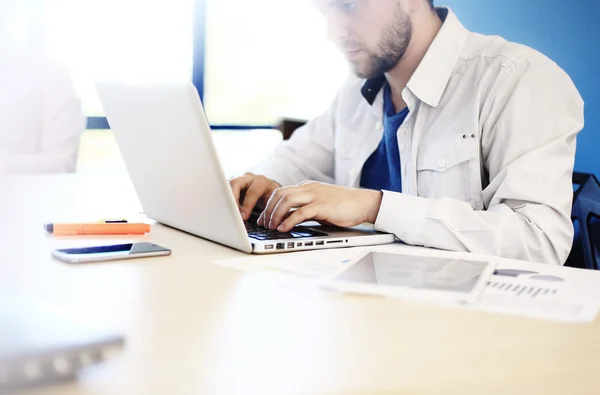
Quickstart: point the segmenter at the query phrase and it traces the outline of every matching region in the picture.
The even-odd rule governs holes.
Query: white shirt
[[[560,265],[565,262],[572,244],[573,228],[570,216],[572,201],[572,177],[577,135],[583,127],[583,101],[568,75],[549,59],[530,48],[495,37],[471,33],[463,27],[451,10],[438,7],[438,12],[444,21],[443,26],[401,95],[411,111],[397,133],[402,172],[402,193],[385,191],[375,226],[379,230],[393,233],[406,243],[456,251],[465,251]],[[270,159],[253,170],[286,186],[312,180],[358,187],[363,166],[383,137],[383,80],[362,80],[350,76],[327,112],[296,131],[290,140],[282,144]]]
[[[33,53],[0,48],[0,174],[75,172],[80,136],[85,127],[85,118],[82,113],[80,102],[67,73],[61,66],[44,56]]]

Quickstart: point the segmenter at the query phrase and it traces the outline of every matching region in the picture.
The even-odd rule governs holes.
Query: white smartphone
[[[55,258],[68,263],[80,263],[97,262],[126,259],[170,255],[171,250],[149,242],[136,242],[132,243],[105,245],[101,245],[77,248],[57,249],[52,251],[51,254]]]

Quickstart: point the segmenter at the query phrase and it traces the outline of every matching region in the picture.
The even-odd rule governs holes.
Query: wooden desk
[[[140,210],[132,188],[124,178],[71,176],[14,177],[0,180],[0,241],[0,290],[36,295],[91,315],[126,333],[128,346],[118,359],[83,372],[78,381],[31,392],[42,395],[116,394],[120,395],[241,394],[271,395],[302,394],[370,395],[409,394],[545,394],[598,394],[600,390],[600,320],[588,325],[574,325],[425,306],[366,297],[347,297],[316,293],[308,294],[211,264],[212,260],[242,256],[238,252],[156,224],[147,239],[173,249],[172,257],[93,265],[71,266],[50,259],[49,250],[60,242],[42,233],[41,225],[44,221],[122,216]]]

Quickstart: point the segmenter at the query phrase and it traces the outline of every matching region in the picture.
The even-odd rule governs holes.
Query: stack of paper
[[[483,310],[497,313],[512,314],[569,322],[592,322],[600,309],[600,273],[596,272],[513,260],[499,259],[494,274],[476,302],[457,306],[449,299],[447,304],[462,308]],[[369,251],[400,252],[404,254],[446,256],[450,258],[458,256],[480,259],[485,257],[466,254],[426,250],[398,244],[384,247],[360,248],[304,252],[292,254],[279,254],[267,256],[259,256],[215,262],[220,265],[248,272],[279,272],[308,280],[307,285],[318,286],[320,281],[331,277]]]

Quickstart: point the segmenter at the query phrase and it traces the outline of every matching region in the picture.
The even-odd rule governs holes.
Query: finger
[[[279,188],[283,187],[278,183],[274,181],[267,178],[264,178],[265,181],[267,186],[266,187],[266,193],[263,194],[259,199],[257,203],[257,207],[261,209],[262,212],[265,209],[269,199],[274,191]]]
[[[234,197],[239,209],[241,208],[240,202],[240,198],[243,190],[247,188],[251,181],[252,177],[248,175],[243,175],[245,176],[237,177],[229,181]]]
[[[268,201],[266,206],[263,212],[264,215],[263,220],[263,225],[261,226],[269,227],[269,222],[272,215],[280,199],[285,195],[289,193],[294,194],[303,192],[303,187],[299,186],[291,186],[289,187],[283,187],[275,189],[272,194]]]
[[[263,226],[264,222],[264,211],[263,214],[262,212],[257,220],[257,225],[262,226]],[[294,211],[290,211],[284,215],[283,220],[287,219],[293,212]]]
[[[295,211],[286,219],[280,224],[277,230],[281,232],[288,232],[295,226],[310,219],[315,218],[318,214],[318,206],[314,203],[302,207]]]
[[[267,191],[267,187],[266,183],[258,181],[255,178],[254,180],[247,189],[244,197],[241,209],[241,214],[244,221],[248,220],[251,216],[252,212],[258,201]]]
[[[297,210],[290,210],[290,211],[286,213],[283,217],[282,222],[285,220]]]
[[[270,229],[274,229],[277,227],[271,227],[269,223],[273,213],[279,202],[286,194],[290,194],[303,193],[305,189],[301,186],[293,186],[287,187],[279,188],[275,190],[267,203],[265,210],[263,212],[263,222],[262,226]]]
[[[273,198],[273,202],[275,202],[279,199],[277,196],[278,192],[278,188],[272,192],[272,193],[270,197],[268,198],[264,209],[261,213],[257,221],[258,226],[263,226],[266,228],[268,225],[268,221],[265,221],[265,218],[267,218],[267,213],[269,209],[269,204],[272,200]],[[275,203],[271,203],[272,205],[277,204]]]
[[[292,215],[296,210],[291,210],[289,211],[284,215],[282,221],[281,221],[283,224],[283,220],[284,221]]]
[[[264,222],[264,210],[259,216],[259,217],[257,221],[257,225],[262,226],[263,226]]]
[[[273,212],[279,201],[286,193],[287,191],[293,188],[291,187],[285,187],[283,188],[279,188],[273,191],[273,192],[267,203],[267,204],[261,215],[262,218],[260,226],[269,227],[269,221]]]
[[[276,229],[281,223],[287,213],[293,208],[301,207],[309,204],[313,202],[315,196],[311,193],[301,192],[299,193],[288,193],[283,196],[279,201],[276,206],[269,220],[269,227],[272,229]]]

